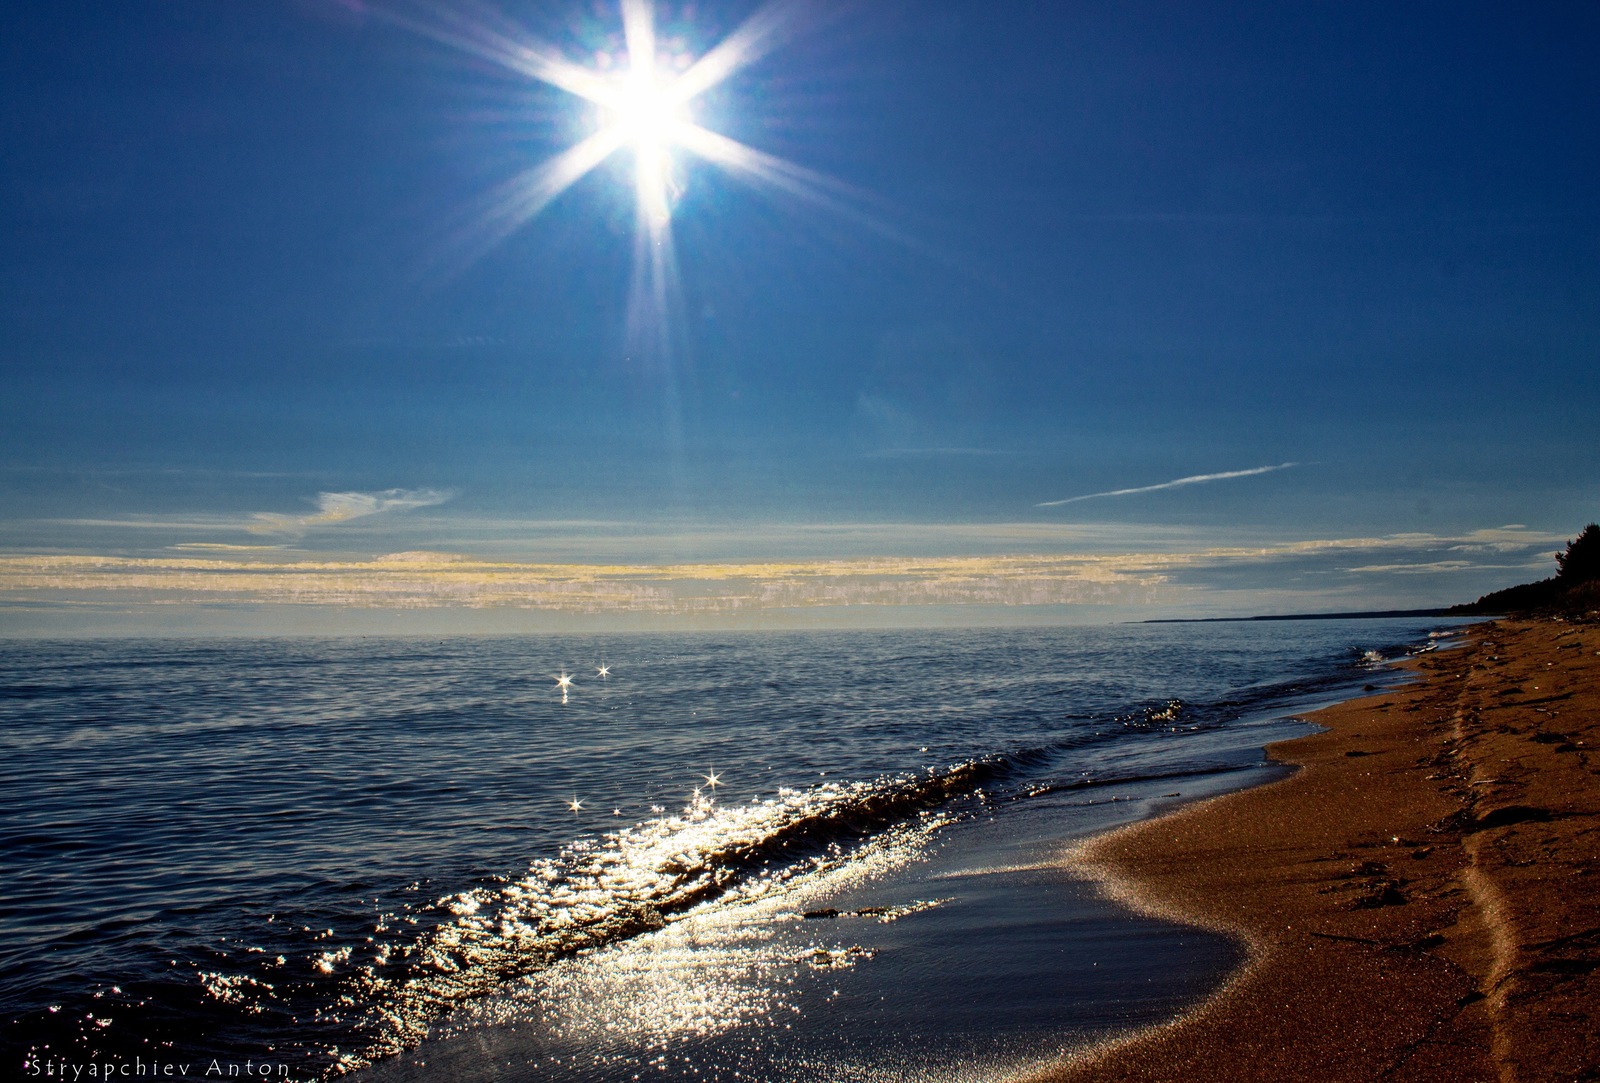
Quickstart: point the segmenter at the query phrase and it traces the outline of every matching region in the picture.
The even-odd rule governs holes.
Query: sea
[[[594,1081],[949,1082],[1004,1079],[1180,1013],[1223,983],[1243,954],[1227,936],[1142,914],[1073,860],[1081,839],[1209,795],[1283,776],[1262,746],[1310,731],[1301,713],[1405,678],[1389,662],[1448,644],[1460,621],[1397,618],[1039,628],[427,638],[97,639],[0,641],[0,1077]]]

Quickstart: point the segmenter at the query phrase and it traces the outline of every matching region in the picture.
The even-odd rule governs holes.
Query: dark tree
[[[1572,586],[1600,578],[1600,524],[1590,523],[1568,546],[1565,552],[1555,554],[1558,570],[1557,578],[1564,586]]]

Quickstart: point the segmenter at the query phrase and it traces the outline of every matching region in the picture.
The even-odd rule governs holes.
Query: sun
[[[682,38],[658,42],[652,0],[619,0],[622,40],[601,48],[584,47],[593,64],[576,62],[560,48],[486,22],[465,19],[406,22],[411,29],[564,92],[592,110],[590,133],[554,156],[531,164],[487,193],[473,227],[460,236],[470,261],[509,237],[587,175],[618,153],[632,157],[635,216],[634,265],[628,312],[628,353],[646,363],[666,363],[673,349],[669,326],[678,277],[673,240],[673,216],[688,177],[687,160],[700,159],[741,178],[903,241],[873,216],[854,207],[864,194],[842,182],[713,130],[692,108],[705,93],[769,54],[797,33],[808,5],[802,0],[769,0],[725,37],[696,57]]]
[[[692,124],[687,103],[658,77],[651,57],[635,59],[637,66],[623,78],[614,96],[601,103],[614,140],[630,149],[634,159],[636,196],[641,213],[658,222],[670,216],[672,192],[671,172],[671,149],[685,142]]]
[[[607,103],[611,119],[623,141],[635,149],[667,146],[678,138],[688,120],[685,104],[677,99],[648,66],[643,70],[629,73],[623,81],[615,98]]]
[[[632,154],[635,165],[635,186],[642,225],[656,231],[664,229],[673,204],[672,153],[681,148],[702,159],[805,198],[820,199],[818,175],[707,128],[691,114],[693,101],[769,53],[793,32],[802,6],[792,0],[772,0],[720,42],[695,58],[678,42],[665,46],[657,40],[652,0],[620,0],[622,47],[599,53],[604,62],[590,66],[569,60],[560,49],[532,38],[508,35],[477,23],[412,24],[414,29],[447,44],[502,65],[531,80],[553,86],[597,108],[600,121],[591,134],[550,159],[534,164],[502,186],[485,209],[486,224],[500,239],[536,215],[570,187],[619,151]]]

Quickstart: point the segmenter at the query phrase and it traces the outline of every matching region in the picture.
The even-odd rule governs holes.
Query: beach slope
[[[1600,1080],[1600,977],[1600,626],[1544,621],[1504,621],[1477,627],[1466,646],[1411,661],[1423,680],[1401,689],[1332,707],[1312,717],[1326,732],[1271,747],[1272,758],[1302,768],[1281,782],[1204,802],[1091,841],[1071,857],[1136,907],[1231,933],[1248,943],[1252,961],[1214,997],[1174,1023],[1095,1048],[1034,1078],[1039,1082],[1097,1080]]]

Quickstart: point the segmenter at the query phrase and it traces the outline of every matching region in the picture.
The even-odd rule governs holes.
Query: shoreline
[[[1027,1077],[1028,1083],[1216,1078],[1222,1064],[1230,1080],[1562,1080],[1600,1078],[1600,1044],[1591,1023],[1600,1006],[1600,632],[1600,626],[1546,621],[1498,621],[1474,627],[1465,646],[1407,661],[1422,679],[1309,714],[1324,732],[1268,746],[1269,758],[1300,769],[1286,779],[1190,805],[1090,840],[1070,850],[1066,861],[1103,882],[1108,893],[1136,910],[1228,934],[1246,946],[1247,962],[1196,1009],[1165,1025],[1116,1038]]]

